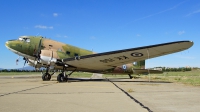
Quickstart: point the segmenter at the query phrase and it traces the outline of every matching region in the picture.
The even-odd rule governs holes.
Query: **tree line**
[[[193,69],[189,67],[184,67],[176,68],[162,67],[154,67],[157,68],[161,68],[163,72],[180,72],[191,71]]]
[[[1,70],[0,71],[1,72],[41,72],[45,70],[46,69],[36,70],[27,70],[13,69],[3,69]]]

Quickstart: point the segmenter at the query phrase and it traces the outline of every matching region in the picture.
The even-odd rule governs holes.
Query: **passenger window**
[[[78,56],[77,52],[76,54],[75,52],[74,56]]]
[[[66,51],[66,54],[70,55],[70,52],[68,51]]]

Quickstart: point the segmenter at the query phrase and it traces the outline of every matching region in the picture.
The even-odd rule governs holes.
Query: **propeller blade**
[[[26,62],[25,60],[23,68],[25,67]]]
[[[41,51],[42,39],[41,37],[39,44],[37,53],[37,57],[39,55]]]
[[[23,60],[25,60],[23,68],[24,68],[26,63],[28,63],[28,59],[24,57]]]
[[[35,57],[35,61],[37,59],[38,62],[40,60],[40,56],[42,43],[42,37],[39,42],[38,48],[37,51],[34,55]]]
[[[18,65],[19,60],[17,58],[16,61],[16,65]]]
[[[16,60],[16,64],[17,66],[20,58],[20,57],[19,55],[18,58]]]

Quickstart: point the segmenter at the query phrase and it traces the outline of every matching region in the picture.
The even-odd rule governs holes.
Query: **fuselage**
[[[34,59],[34,54],[38,51],[40,39],[42,38],[41,53],[44,56],[46,56],[58,59],[62,59],[69,58],[77,56],[81,56],[90,54],[94,54],[92,53],[94,52],[80,48],[70,45],[59,42],[45,38],[40,37],[28,36],[22,36],[17,40],[10,40],[6,42],[6,46],[7,48],[15,53],[20,55],[21,53],[21,56],[27,56],[32,59]],[[53,56],[52,54],[53,52]]]
[[[59,61],[62,61],[62,59],[71,58],[77,58],[80,56],[94,54],[94,52],[89,50],[84,49],[67,44],[66,44],[49,39],[38,36],[39,37],[31,36],[22,36],[17,40],[10,40],[6,42],[6,47],[13,52],[27,59],[29,65],[36,67],[34,68],[46,67],[50,66],[54,69],[63,69],[61,68],[63,67],[56,63]],[[102,70],[105,72],[117,73],[121,73],[126,71],[128,72],[132,72],[132,68],[144,68],[145,66],[145,62],[144,61],[140,62],[136,62],[140,64],[140,66],[134,66],[134,64],[133,63],[120,66],[118,66],[118,67],[106,70]],[[84,71],[88,71],[83,68],[77,68],[77,70]],[[88,70],[90,72],[94,72],[89,70]],[[97,71],[99,70],[95,70],[93,71]],[[70,71],[70,66],[69,69]]]

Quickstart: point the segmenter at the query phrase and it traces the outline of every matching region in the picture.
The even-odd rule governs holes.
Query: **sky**
[[[41,36],[65,43],[93,51],[98,53],[103,52],[132,48],[164,43],[169,42],[187,40],[193,41],[194,45],[187,50],[180,52],[146,60],[146,68],[159,66],[172,67],[183,67],[187,66],[196,67],[200,67],[200,11],[200,0],[0,0],[0,49],[1,47],[0,55],[1,57],[0,68],[12,69],[17,68],[23,68],[23,57],[20,57],[19,65],[16,65],[16,60],[18,56],[10,51],[5,46],[5,41],[13,39],[17,39],[21,36],[26,35],[37,36]]]

